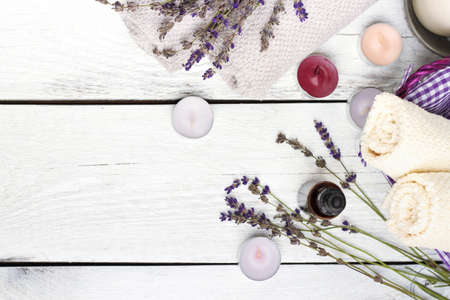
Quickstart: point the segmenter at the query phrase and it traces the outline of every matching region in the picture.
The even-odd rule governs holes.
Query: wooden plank
[[[382,286],[363,276],[342,266],[332,265],[282,265],[278,273],[268,281],[256,282],[248,280],[234,264],[227,266],[163,266],[141,267],[86,267],[4,268],[0,269],[0,297],[4,300],[29,299],[38,300],[63,300],[81,299],[85,300],[104,299],[116,300],[123,299],[213,299],[217,300],[240,299],[309,299],[331,299],[335,300],[358,299],[410,299],[387,287]],[[439,289],[442,294],[450,296],[450,289]],[[406,288],[411,286],[403,280],[399,280]],[[413,286],[412,291],[419,293]],[[386,273],[380,270],[381,275]]]
[[[218,77],[207,81],[202,80],[201,75],[206,67],[205,63],[189,72],[183,70],[170,74],[153,58],[147,55],[137,47],[117,14],[92,0],[80,1],[69,6],[64,2],[56,0],[29,0],[26,6],[15,0],[0,11],[2,40],[0,44],[0,100],[71,100],[114,99],[119,100],[134,99],[167,100],[178,99],[186,95],[193,94],[209,99],[243,100]],[[338,89],[327,100],[345,100],[361,87],[373,86],[391,90],[399,83],[404,69],[410,64],[418,66],[438,58],[427,50],[412,36],[404,20],[402,1],[381,0],[365,13],[320,48],[318,52],[327,54],[335,61],[340,73],[340,81]],[[404,37],[405,47],[403,55],[399,61],[391,66],[380,68],[366,65],[360,57],[357,46],[360,32],[369,24],[376,21],[385,21],[394,24]],[[279,100],[292,100],[309,99],[300,89],[296,80],[296,70],[299,62],[296,62],[288,72],[275,84],[264,99]]]
[[[321,119],[328,124],[336,143],[340,145],[350,168],[359,172],[359,180],[377,204],[381,203],[389,188],[384,178],[374,169],[362,167],[356,154],[358,132],[352,129],[346,119],[346,104],[254,104],[250,105],[213,105],[215,123],[209,135],[202,139],[192,140],[181,137],[171,128],[171,105],[89,106],[0,105],[1,142],[0,163],[0,192],[2,196],[0,203],[0,259],[12,261],[152,262],[236,262],[236,252],[241,242],[258,231],[251,228],[219,223],[218,218],[219,212],[225,209],[223,188],[238,176],[255,174],[270,185],[275,192],[291,205],[296,206],[296,194],[301,184],[313,178],[329,178],[309,160],[285,146],[274,144],[275,135],[282,129],[286,134],[297,136],[317,154],[327,154],[313,127],[313,118]],[[348,193],[348,205],[342,216],[380,236],[391,239],[384,224],[356,198]],[[283,241],[279,241],[284,262],[314,262],[325,260],[308,250],[295,248]],[[361,243],[387,261],[400,261],[404,258],[359,236],[345,234],[345,238]],[[245,194],[250,203],[259,205],[258,201]],[[333,161],[328,161],[331,168],[338,170],[338,165]]]

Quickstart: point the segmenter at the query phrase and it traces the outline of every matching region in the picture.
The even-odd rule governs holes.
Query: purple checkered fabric
[[[396,94],[402,98],[418,105],[428,111],[443,116],[448,119],[450,119],[450,57],[445,58],[422,67],[418,71],[411,75],[410,74],[412,67],[411,65],[406,72],[401,85]]]

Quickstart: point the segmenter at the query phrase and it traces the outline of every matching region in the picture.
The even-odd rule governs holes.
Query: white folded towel
[[[437,172],[435,173],[413,173],[403,177],[396,182],[387,197],[384,204],[390,211],[390,218],[388,221],[388,229],[407,245],[431,248],[436,248],[441,250],[450,251],[450,173],[446,172]]]
[[[361,140],[361,152],[367,163],[381,170],[395,179],[412,172],[450,171],[450,121],[440,116],[427,112],[416,105],[389,93],[382,93],[376,97],[364,128]]]
[[[283,1],[286,11],[280,18],[280,24],[274,27],[275,38],[270,41],[270,47],[265,52],[260,52],[261,31],[270,18],[276,1],[265,1],[265,5],[258,7],[247,19],[243,27],[242,35],[238,36],[235,41],[236,47],[230,52],[230,62],[224,65],[219,73],[231,87],[244,96],[255,98],[260,98],[264,96],[275,81],[279,79],[287,70],[298,67],[299,62],[306,56],[311,53],[338,31],[358,16],[377,0],[302,0],[310,17],[301,24],[293,6],[294,2],[290,1]],[[210,22],[211,17],[204,19],[185,17],[180,23],[176,23],[164,40],[160,42],[158,29],[165,17],[147,7],[142,7],[134,11],[123,11],[122,17],[131,34],[142,49],[149,54],[153,56],[153,48],[179,48],[181,40],[190,40],[194,31]],[[168,59],[161,57],[157,57],[168,70],[181,69],[193,49],[184,51]],[[148,0],[136,0],[135,2],[142,5],[154,1]],[[219,38],[214,47],[220,50],[222,46]]]

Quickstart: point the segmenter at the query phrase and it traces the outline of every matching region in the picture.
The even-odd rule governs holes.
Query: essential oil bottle
[[[328,220],[336,217],[345,209],[346,203],[346,198],[340,187],[331,182],[327,181],[312,180],[304,184],[300,189],[298,195],[299,205],[318,218]]]

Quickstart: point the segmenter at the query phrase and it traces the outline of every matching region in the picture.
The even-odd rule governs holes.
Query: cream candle
[[[175,130],[180,134],[186,137],[193,138],[199,138],[205,136],[211,129],[213,122],[213,113],[209,103],[199,97],[190,96],[179,101],[174,108],[172,114],[172,123]]]
[[[370,26],[363,33],[361,40],[361,49],[365,57],[372,63],[376,65],[383,66],[391,64],[399,58],[402,50],[402,39],[398,31],[390,25],[383,23],[378,23]]]
[[[443,36],[450,37],[450,0],[413,0],[413,6],[414,12],[417,17],[422,25],[427,29],[433,33],[439,35]]]
[[[242,244],[240,252],[239,265],[242,272],[250,279],[258,281],[266,280],[272,277],[278,270],[281,263],[281,257],[279,249],[273,241],[265,237],[255,237],[249,239]]]
[[[348,102],[348,114],[352,122],[358,127],[362,129],[364,127],[368,114],[373,103],[376,95],[377,95],[383,92],[375,88],[364,88],[355,94]]]

